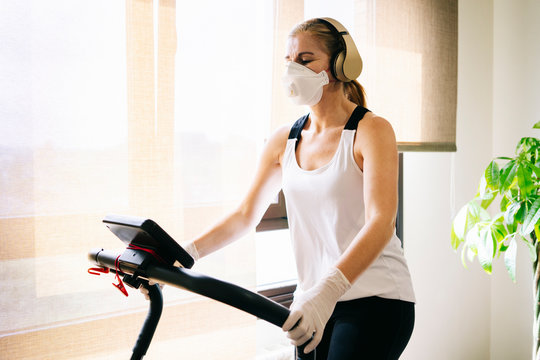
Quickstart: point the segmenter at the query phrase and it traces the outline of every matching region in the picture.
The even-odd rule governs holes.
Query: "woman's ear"
[[[325,70],[328,76],[329,80],[330,83],[335,82],[337,81],[335,77],[333,76],[332,72],[329,67],[327,70]]]

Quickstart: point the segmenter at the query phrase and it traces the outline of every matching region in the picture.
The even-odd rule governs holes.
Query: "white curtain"
[[[432,1],[341,0],[336,2],[308,0],[249,0],[177,2],[173,0],[79,1],[35,1],[3,2],[0,6],[0,266],[0,357],[23,359],[115,359],[128,357],[146,312],[147,302],[133,290],[127,298],[112,287],[113,276],[89,276],[88,250],[98,247],[121,251],[124,245],[100,222],[109,213],[143,216],[157,220],[179,243],[199,233],[239,202],[252,178],[261,144],[273,129],[294,120],[307,110],[290,105],[280,87],[287,33],[297,21],[317,16],[335,16],[353,33],[366,65],[359,80],[367,89],[368,107],[391,121],[403,147],[448,150],[455,146],[455,56],[457,1]],[[160,358],[180,351],[185,358],[253,359],[257,351],[256,320],[251,316],[177,289],[165,288],[166,308],[148,357]],[[254,289],[256,281],[255,246],[252,232],[234,245],[198,263],[195,270]]]

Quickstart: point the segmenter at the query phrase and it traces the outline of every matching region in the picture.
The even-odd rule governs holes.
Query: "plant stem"
[[[533,236],[533,240],[536,244],[536,249],[537,257],[533,264],[534,276],[533,283],[534,311],[533,339],[533,360],[540,360],[540,320],[539,316],[540,312],[540,283],[540,263],[539,259],[540,253],[540,244],[536,240],[535,236]]]

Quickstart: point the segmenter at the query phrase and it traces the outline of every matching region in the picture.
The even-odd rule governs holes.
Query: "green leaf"
[[[500,216],[492,220],[492,221],[489,227],[492,233],[492,237],[496,240],[498,248],[502,245],[508,234],[508,232],[503,222],[503,215],[501,214]]]
[[[500,211],[504,212],[505,211],[506,211],[508,207],[508,203],[509,204],[513,203],[511,202],[510,201],[506,195],[503,195],[501,200],[500,203]]]
[[[484,173],[484,176],[486,181],[487,187],[493,190],[498,190],[500,186],[499,184],[499,180],[500,170],[498,165],[495,161],[491,161]]]
[[[476,225],[466,233],[466,237],[461,256],[463,265],[466,269],[467,267],[465,259],[465,256],[469,262],[473,262],[474,258],[477,256],[478,252],[477,248],[477,244],[479,241],[478,226]]]
[[[522,198],[527,198],[535,188],[535,185],[532,179],[532,172],[530,168],[522,163],[518,162],[518,166],[517,168],[516,175],[521,193]]]
[[[452,223],[451,234],[452,247],[456,250],[459,246],[461,242],[464,242],[469,231],[477,222],[489,220],[490,217],[486,210],[481,207],[475,200],[472,200],[462,207],[455,217]]]
[[[478,249],[478,260],[483,270],[489,274],[493,273],[492,272],[493,262],[493,240],[490,235],[490,231],[487,231],[482,233],[481,243],[480,241],[481,246]]]
[[[482,200],[480,204],[480,205],[483,209],[487,209],[495,199],[495,194],[491,193],[492,195],[491,197],[487,197],[487,198]]]
[[[504,256],[504,261],[507,271],[513,282],[515,282],[516,266],[517,243],[514,237],[512,236],[509,244]]]
[[[490,216],[488,212],[483,208],[475,201],[473,200],[468,203],[468,208],[467,221],[470,226],[469,228],[473,226],[477,223],[481,221],[486,221],[490,220]]]
[[[498,216],[494,217],[491,221],[488,226],[494,243],[494,247],[493,256],[494,258],[499,256],[501,252],[506,251],[505,241],[508,235],[508,232],[504,223],[504,218],[503,214],[499,214]]]
[[[516,148],[516,154],[518,154],[519,158],[528,162],[535,163],[538,157],[540,144],[540,140],[536,138],[532,137],[523,137],[519,142]]]
[[[536,123],[533,125],[534,130],[535,129],[540,129],[540,121]]]
[[[479,231],[478,254],[478,259],[482,268],[483,268],[485,272],[491,274],[492,272],[492,263],[494,258],[495,246],[495,241],[492,236],[489,226],[482,226]]]
[[[454,228],[454,224],[453,222],[451,229],[451,244],[453,249],[456,250],[457,250],[460,245],[464,240],[456,235],[455,232]]]
[[[515,233],[517,230],[518,226],[517,222],[514,222],[510,224],[506,224],[508,234],[509,233]]]
[[[480,200],[480,206],[486,210],[494,200],[498,192],[498,188],[493,189],[487,184],[487,180],[485,174],[481,177],[480,181],[477,194],[476,193],[475,199]]]
[[[465,245],[462,249],[461,254],[461,258],[462,264],[466,269],[468,268],[466,260],[465,261],[466,255],[470,262],[472,262],[474,258],[474,253],[472,257],[470,255],[469,257],[469,252],[471,252],[471,250],[466,246]]]
[[[525,217],[521,231],[521,235],[525,236],[531,233],[534,229],[538,222],[540,218],[540,197],[538,197],[533,203],[529,209]]]
[[[536,165],[531,163],[527,163],[527,167],[534,172],[537,182],[540,178],[540,167],[536,166]]]
[[[528,202],[523,200],[522,205],[516,212],[514,216],[514,221],[516,225],[519,224],[523,224],[525,220],[525,217],[527,213],[528,205],[533,202],[530,199]]]
[[[525,137],[521,138],[516,147],[516,154],[533,154],[537,151],[536,150],[540,144],[540,142],[537,138],[531,137]],[[530,159],[530,155],[528,158]]]
[[[515,179],[517,170],[517,164],[516,160],[512,160],[505,165],[501,170],[500,177],[500,193],[508,190],[515,184],[513,183],[518,181]]]
[[[514,235],[515,237],[519,237],[525,244],[527,247],[529,251],[530,258],[533,263],[537,260],[537,254],[535,244],[531,244],[533,243],[527,239],[519,234],[520,233],[515,233]]]
[[[465,204],[459,211],[452,222],[451,233],[452,248],[456,251],[460,244],[465,241],[465,236],[468,230],[467,224],[468,204]]]
[[[479,183],[477,192],[475,196],[476,199],[484,199],[485,195],[488,190],[488,189],[485,177],[483,176],[482,176]]]
[[[504,214],[504,219],[505,223],[513,228],[517,227],[516,220],[515,216],[520,209],[523,203],[521,202],[512,202],[507,208]]]
[[[467,257],[470,262],[472,262],[477,254],[476,248],[467,247]]]

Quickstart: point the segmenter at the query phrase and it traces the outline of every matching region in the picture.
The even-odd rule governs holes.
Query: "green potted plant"
[[[498,157],[492,160],[483,173],[476,196],[460,209],[452,222],[451,241],[453,249],[457,251],[461,245],[462,264],[466,267],[467,260],[472,261],[476,258],[485,272],[491,274],[493,260],[503,255],[505,267],[511,279],[515,282],[517,244],[522,241],[527,246],[533,266],[535,317],[533,334],[534,340],[534,359],[540,359],[540,241],[540,171],[540,139],[533,137],[524,137],[518,142],[515,157]],[[540,129],[540,121],[533,126]],[[488,212],[489,205],[495,205],[491,207],[492,213]]]

